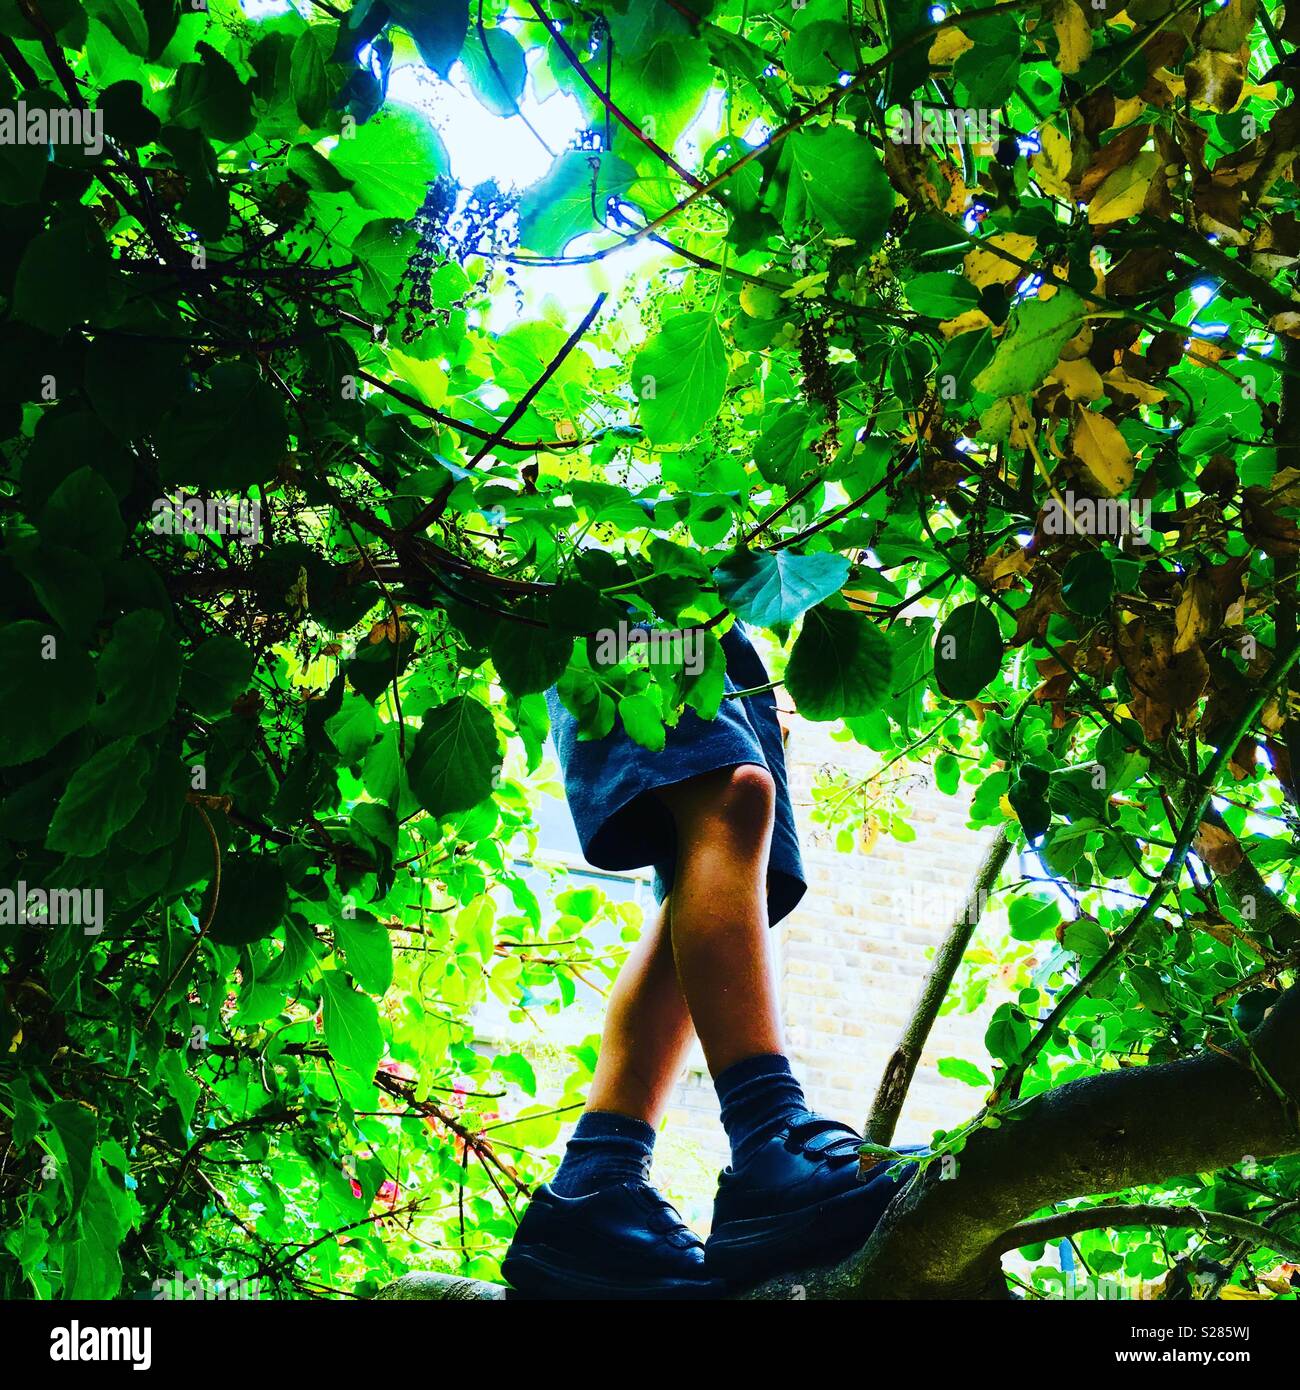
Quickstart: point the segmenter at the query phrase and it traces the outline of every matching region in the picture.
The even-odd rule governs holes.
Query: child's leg
[[[656,918],[629,953],[610,994],[598,1061],[585,1109],[639,1118],[655,1128],[661,1119],[693,1036],[691,1019],[677,976],[669,930],[669,902],[665,902]]]
[[[768,952],[766,881],[775,805],[775,784],[766,767],[744,764],[701,775],[657,790],[675,819],[677,847],[672,896],[671,937],[681,987],[713,1077],[740,1060],[784,1051],[779,1012]]]

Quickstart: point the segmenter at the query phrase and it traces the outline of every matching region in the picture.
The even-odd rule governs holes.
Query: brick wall
[[[933,952],[965,899],[986,848],[987,836],[967,829],[966,795],[944,796],[923,776],[909,778],[904,794],[918,838],[906,844],[882,833],[868,851],[839,852],[829,834],[809,824],[810,788],[819,768],[827,765],[865,776],[879,765],[879,756],[856,744],[832,740],[826,728],[794,719],[787,750],[787,762],[810,888],[800,907],[771,933],[791,1060],[815,1109],[861,1127],[882,1071],[930,967]],[[689,1221],[706,1226],[717,1172],[728,1156],[712,1085],[697,1049],[677,1090],[657,1146],[656,1180],[673,1196]],[[936,1127],[952,1125],[971,1114],[981,1098],[978,1089],[939,1076],[934,1066],[940,1057],[965,1055],[980,1062],[987,1013],[951,1013],[939,1018],[909,1095],[897,1134],[898,1142],[924,1142]]]

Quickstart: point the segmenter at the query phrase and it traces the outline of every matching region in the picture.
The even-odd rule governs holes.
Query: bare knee
[[[764,844],[771,832],[774,817],[776,792],[774,779],[767,768],[756,764],[742,764],[705,774],[663,790],[661,794],[676,818],[679,830],[693,836],[714,836],[722,834],[738,842]]]

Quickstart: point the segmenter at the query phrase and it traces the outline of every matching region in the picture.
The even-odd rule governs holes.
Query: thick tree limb
[[[885,1069],[864,1128],[864,1137],[873,1144],[890,1145],[920,1057],[992,890],[1009,855],[1013,839],[1010,825],[1005,826],[996,834],[975,877],[970,894],[938,950],[914,1010]]]
[[[933,1168],[898,1196],[862,1253],[857,1295],[875,1298],[978,1297],[998,1277],[999,1239],[1014,1226],[1056,1202],[1164,1181],[1187,1174],[1300,1151],[1296,1114],[1252,1070],[1247,1052],[1241,1047],[1156,1066],[1131,1067],[1086,1078],[1024,1100],[1000,1117],[999,1127],[977,1129],[960,1154],[957,1175],[946,1180]],[[1289,1096],[1300,1096],[1300,985],[1287,991],[1249,1038],[1256,1060]]]
[[[375,1299],[382,1301],[507,1301],[508,1291],[504,1286],[484,1281],[431,1272],[410,1273],[379,1291]]]

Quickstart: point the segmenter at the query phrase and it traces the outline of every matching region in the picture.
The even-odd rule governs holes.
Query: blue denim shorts
[[[675,727],[666,729],[666,747],[654,753],[632,740],[619,724],[603,739],[579,742],[577,721],[552,689],[547,692],[555,747],[563,774],[566,796],[585,858],[596,867],[615,871],[654,866],[656,899],[662,903],[673,883],[676,854],[674,825],[666,805],[648,792],[712,771],[743,764],[763,766],[770,772],[776,787],[775,821],[769,863],[768,892],[769,920],[774,925],[791,912],[806,892],[806,881],[790,796],[775,695],[770,692],[737,699],[724,697],[717,717],[707,721],[688,708]],[[720,639],[726,660],[725,692],[765,685],[770,679],[760,657],[738,622]]]

